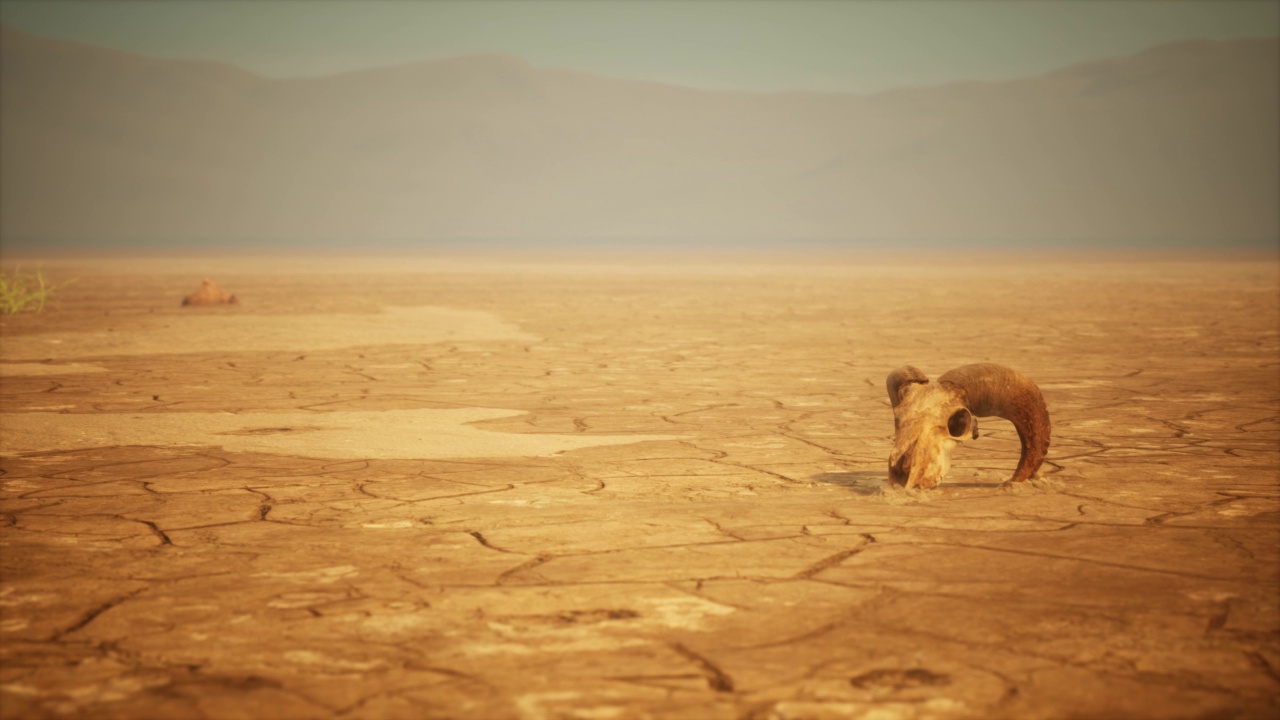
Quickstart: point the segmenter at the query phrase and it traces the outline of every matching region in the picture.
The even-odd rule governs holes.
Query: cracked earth
[[[936,718],[1273,718],[1280,708],[1280,268],[1272,257],[1253,261],[940,262],[928,266],[800,257],[711,261],[527,261],[123,260],[45,263],[52,280],[76,277],[52,312],[3,318],[0,351],[0,718],[686,718],[910,720]],[[926,493],[884,488],[893,427],[883,378],[906,362],[935,377],[954,366],[987,361],[1008,364],[1040,383],[1053,420],[1053,441],[1040,480],[1006,487],[1019,453],[1011,424],[984,419],[981,439],[958,448],[946,483]],[[181,308],[178,302],[208,275],[241,300],[237,307]]]

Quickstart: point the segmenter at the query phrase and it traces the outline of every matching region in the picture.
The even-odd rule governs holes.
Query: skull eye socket
[[[947,422],[947,428],[951,437],[956,438],[961,437],[967,433],[971,425],[972,417],[971,413],[965,408],[960,408],[951,415]]]

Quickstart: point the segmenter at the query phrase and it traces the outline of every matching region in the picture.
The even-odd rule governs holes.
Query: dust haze
[[[335,248],[744,247],[894,248],[895,244],[1013,247],[1274,247],[1280,234],[1280,90],[1280,46],[1276,37],[1181,41],[1018,80],[904,88],[870,95],[718,92],[605,77],[539,66],[505,55],[466,56],[313,78],[270,80],[218,63],[150,58],[31,35],[6,27],[0,45],[0,140],[3,144],[0,232],[8,249],[71,247]]]

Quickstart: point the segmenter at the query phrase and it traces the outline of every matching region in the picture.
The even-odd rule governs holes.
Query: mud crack
[[[709,659],[697,653],[680,643],[674,642],[668,646],[674,651],[696,665],[706,679],[708,687],[716,692],[729,693],[734,692],[734,683],[731,677]]]

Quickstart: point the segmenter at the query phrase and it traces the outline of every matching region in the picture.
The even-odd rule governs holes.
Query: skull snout
[[[950,453],[957,443],[977,436],[977,423],[975,417],[966,407],[951,407],[945,412],[927,413],[903,419],[896,429],[894,446],[889,459],[888,468],[889,482],[898,487],[929,489],[939,485],[950,468]]]
[[[930,489],[938,485],[947,467],[946,452],[928,438],[916,436],[914,440],[905,440],[896,446],[890,457],[889,468],[889,479],[891,484],[909,489],[914,488]]]
[[[890,457],[889,466],[889,479],[892,484],[906,487],[910,476],[914,447],[914,443],[903,452],[899,453],[895,451]]]

